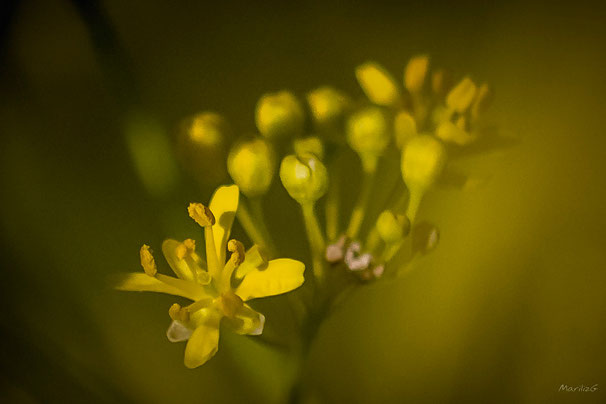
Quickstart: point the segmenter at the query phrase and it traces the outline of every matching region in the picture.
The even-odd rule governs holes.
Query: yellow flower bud
[[[328,174],[326,168],[318,158],[311,154],[305,154],[300,156],[290,155],[286,156],[282,161],[280,169],[280,177],[283,185],[291,197],[302,205],[313,203],[325,194],[328,187]]]
[[[433,93],[439,97],[445,97],[451,88],[452,86],[452,78],[450,72],[444,69],[439,69],[432,74],[432,80],[431,84]]]
[[[408,234],[410,227],[410,221],[404,216],[398,218],[389,209],[382,212],[377,220],[376,225],[377,230],[380,236],[386,244],[396,243],[400,241]]]
[[[307,95],[307,99],[313,119],[318,129],[329,129],[338,123],[348,108],[350,101],[344,94],[331,87],[325,86],[312,91]]]
[[[182,164],[188,172],[200,182],[206,184],[222,181],[226,175],[224,164],[228,141],[231,136],[231,131],[226,121],[218,114],[211,112],[204,112],[185,119],[181,124],[177,139],[177,154]]]
[[[429,65],[429,57],[426,55],[419,55],[410,59],[406,67],[404,75],[404,83],[407,90],[412,94],[417,94],[422,91]]]
[[[485,83],[478,88],[477,94],[471,107],[471,117],[473,121],[477,121],[482,114],[486,112],[492,102],[494,95],[492,89]]]
[[[271,184],[275,169],[276,162],[274,152],[272,147],[265,139],[254,139],[254,140],[239,142],[230,151],[227,161],[228,172],[234,181],[239,187],[242,193],[248,197],[253,197],[265,194]]]
[[[446,101],[448,107],[457,112],[462,113],[466,111],[469,107],[473,101],[477,90],[476,86],[473,82],[469,77],[465,77],[464,79],[451,90],[447,96]]]
[[[296,155],[302,155],[308,153],[313,154],[321,160],[323,160],[324,156],[324,147],[322,142],[319,137],[314,136],[305,138],[299,139],[294,140],[294,149]]]
[[[256,114],[255,118],[257,127],[260,133],[267,138],[278,138],[298,135],[303,131],[304,117],[303,109],[296,97],[291,93],[287,91],[283,91],[275,93],[263,95],[257,103]]]
[[[394,128],[396,144],[399,149],[400,149],[412,138],[417,135],[417,130],[416,123],[414,119],[409,113],[405,111],[400,111],[396,116],[394,123]]]
[[[365,171],[373,171],[376,167],[377,159],[382,155],[390,140],[391,129],[384,113],[381,108],[375,106],[371,106],[363,109],[352,115],[347,122],[347,140],[351,148],[359,154]]]
[[[394,106],[399,102],[400,98],[399,90],[393,77],[381,66],[374,62],[366,62],[356,68],[355,74],[359,83],[369,100],[373,103],[383,106]]]
[[[436,136],[445,142],[454,143],[461,146],[465,145],[476,139],[471,134],[460,127],[461,126],[448,121],[441,123],[436,130]],[[462,120],[461,123],[465,123]]]
[[[421,192],[432,186],[441,173],[446,161],[446,154],[445,149],[441,142],[432,136],[428,135],[419,135],[408,142],[403,152],[401,164],[402,173],[404,181],[409,189]]]

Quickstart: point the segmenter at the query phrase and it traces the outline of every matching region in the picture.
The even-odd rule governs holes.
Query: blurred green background
[[[381,62],[398,77],[410,55],[429,52],[433,63],[493,84],[497,93],[493,114],[505,134],[520,140],[517,146],[457,162],[460,170],[490,177],[482,188],[468,192],[440,190],[428,197],[420,217],[430,218],[441,228],[441,245],[401,281],[358,289],[324,326],[311,353],[312,386],[329,402],[369,403],[432,402],[606,402],[606,218],[605,211],[606,11],[593,3],[457,2],[332,3],[306,1],[295,3],[129,1],[107,0],[98,5],[116,35],[111,42],[86,1],[7,0],[3,5],[0,71],[0,122],[1,354],[0,402],[82,402],[219,403],[276,401],[281,393],[283,360],[244,339],[222,334],[221,349],[213,361],[191,372],[182,365],[183,345],[166,342],[170,296],[116,293],[107,286],[110,273],[139,270],[138,249],[143,242],[158,246],[165,237],[186,238],[198,231],[183,209],[192,200],[206,201],[212,192],[185,180],[158,200],[147,193],[136,176],[124,136],[125,123],[134,105],[168,133],[183,116],[208,108],[224,114],[239,134],[254,130],[254,106],[261,93],[287,88],[299,94],[328,83],[358,96],[353,67],[370,58]],[[299,218],[293,206],[271,219],[279,240]],[[560,385],[599,385],[595,393],[558,393]],[[302,258],[305,248],[282,245],[291,256]],[[290,202],[282,196],[272,206]]]

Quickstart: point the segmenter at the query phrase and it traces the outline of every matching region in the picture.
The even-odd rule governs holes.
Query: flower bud
[[[381,108],[374,106],[369,106],[357,112],[350,117],[347,123],[347,140],[351,148],[359,154],[365,171],[374,171],[378,159],[383,153],[385,149],[389,144],[391,131],[385,115]]]
[[[257,127],[260,133],[267,138],[273,139],[297,135],[303,131],[304,117],[304,113],[302,107],[296,97],[291,93],[287,91],[283,91],[275,93],[263,95],[257,103],[256,114],[255,118]]]
[[[410,221],[404,216],[398,218],[389,209],[382,212],[377,220],[376,227],[380,236],[386,244],[396,243],[402,240],[408,233],[410,229]]]
[[[317,136],[305,137],[307,138],[296,139],[294,142],[294,149],[296,155],[302,155],[308,153],[313,154],[321,160],[325,159],[324,158],[324,147],[322,141]]]
[[[468,77],[466,77],[453,88],[448,94],[446,99],[446,103],[448,107],[457,112],[462,113],[466,111],[469,107],[473,101],[476,94],[477,88],[473,81]]]
[[[473,121],[477,121],[482,114],[486,112],[492,102],[494,94],[490,87],[485,83],[479,87],[476,96],[471,107],[471,117]]]
[[[475,139],[471,134],[463,129],[458,125],[449,121],[441,123],[436,130],[436,136],[445,142],[454,143],[461,146],[465,145],[469,143]]]
[[[426,55],[419,55],[410,59],[406,67],[404,75],[404,83],[407,90],[412,94],[419,94],[422,90],[428,70],[429,62],[429,57]]]
[[[444,69],[439,69],[432,74],[432,78],[431,83],[433,93],[437,96],[441,98],[446,96],[449,91],[452,87],[452,78],[450,72]]]
[[[326,168],[318,158],[311,154],[304,154],[299,156],[291,155],[286,156],[282,161],[280,169],[280,177],[283,185],[291,197],[302,205],[306,204],[313,203],[325,194],[328,187],[328,174]]]
[[[218,114],[211,112],[204,112],[185,119],[181,124],[177,140],[177,153],[186,170],[201,183],[215,183],[223,180],[226,174],[224,164],[226,154],[228,137],[230,136],[230,130],[226,121]]]
[[[432,186],[441,173],[446,161],[446,154],[445,149],[441,142],[432,136],[428,135],[420,135],[410,140],[404,149],[401,164],[402,173],[404,181],[411,191],[421,192]]]
[[[325,86],[312,91],[307,95],[307,99],[313,119],[318,129],[322,130],[331,128],[337,125],[348,108],[350,101],[344,94],[331,87]]]
[[[253,197],[262,195],[266,193],[271,183],[275,170],[276,161],[274,152],[271,145],[265,140],[260,138],[236,143],[229,153],[227,163],[228,171],[235,183],[246,197]]]
[[[355,74],[362,89],[370,101],[375,104],[383,106],[392,106],[397,104],[401,98],[395,81],[389,73],[381,66],[374,62],[366,62],[356,68]]]
[[[396,145],[400,149],[412,138],[417,135],[417,130],[416,123],[414,119],[409,113],[405,111],[400,111],[396,116],[394,123],[394,129]]]

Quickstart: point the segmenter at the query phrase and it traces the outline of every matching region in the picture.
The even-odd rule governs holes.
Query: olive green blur
[[[395,282],[370,284],[351,293],[324,324],[310,352],[309,384],[321,403],[531,403],[606,402],[606,227],[604,174],[606,170],[606,12],[603,7],[581,1],[560,4],[522,1],[470,2],[250,2],[101,1],[98,10],[81,0],[6,0],[9,24],[2,26],[0,50],[0,127],[1,349],[0,401],[10,403],[130,402],[145,403],[276,403],[287,389],[285,357],[244,337],[221,333],[221,349],[211,361],[194,371],[183,367],[183,344],[170,344],[166,337],[172,296],[117,292],[110,287],[113,273],[140,271],[139,250],[142,244],[159,247],[165,238],[203,240],[199,226],[186,215],[189,202],[207,202],[220,178],[227,184],[227,166],[219,161],[208,186],[165,149],[177,148],[184,120],[206,111],[223,116],[235,138],[257,132],[254,109],[262,95],[291,90],[306,111],[309,92],[327,85],[358,101],[364,95],[356,80],[355,68],[370,59],[385,67],[401,88],[408,59],[426,53],[431,71],[450,68],[455,86],[467,75],[479,86],[486,81],[495,92],[488,114],[506,140],[498,150],[477,150],[448,162],[453,182],[425,193],[415,222],[428,221],[439,228],[439,244]],[[305,261],[309,257],[301,209],[275,177],[263,202],[269,228],[281,255]],[[266,315],[267,336],[293,333],[286,295],[251,303]],[[342,224],[350,217],[362,176],[359,157],[353,152],[346,156]],[[288,129],[312,136],[313,121],[300,122],[298,112]],[[595,392],[559,392],[561,385],[599,387]],[[237,222],[232,236],[251,246]],[[457,186],[465,175],[476,179],[474,187]],[[157,254],[158,271],[166,273],[168,266]],[[157,173],[142,180],[138,173],[143,168]],[[152,139],[139,149],[142,130]],[[388,184],[378,165],[378,184]]]

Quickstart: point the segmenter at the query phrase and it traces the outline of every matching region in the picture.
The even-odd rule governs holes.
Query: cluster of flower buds
[[[320,279],[326,277],[326,272],[340,266],[364,280],[374,279],[392,271],[388,265],[402,251],[409,258],[417,251],[430,251],[437,242],[437,229],[429,231],[415,221],[423,198],[437,183],[445,168],[448,148],[463,147],[479,138],[482,118],[491,100],[492,92],[486,84],[478,86],[467,76],[456,83],[445,69],[430,70],[429,56],[419,55],[410,59],[403,72],[401,84],[385,68],[374,62],[367,62],[355,68],[355,76],[366,98],[357,99],[327,85],[312,90],[302,99],[287,90],[261,95],[256,107],[255,122],[258,134],[232,141],[229,129],[221,117],[213,113],[202,113],[186,121],[179,141],[190,170],[211,180],[224,175],[225,169],[244,196],[237,216],[254,243],[264,247],[272,256],[276,253],[268,224],[263,216],[262,199],[269,191],[277,172],[285,190],[301,206],[316,276]],[[384,185],[380,178],[401,177],[389,192],[376,192]],[[345,211],[344,199],[353,194],[357,201],[351,211]],[[359,168],[353,167],[346,154],[358,155]],[[316,215],[321,207],[325,215]],[[323,216],[325,227],[318,219]]]

